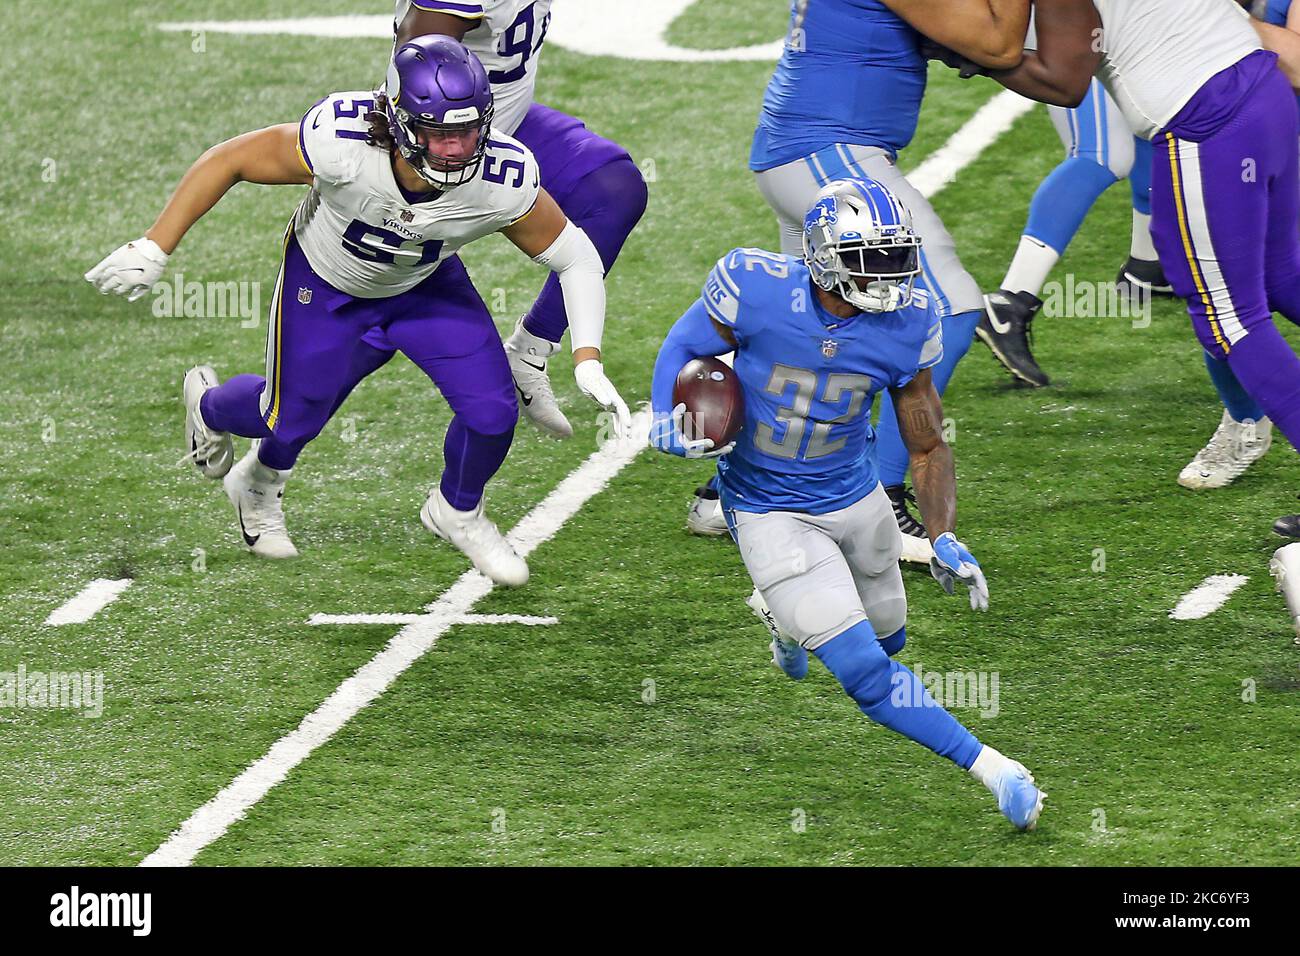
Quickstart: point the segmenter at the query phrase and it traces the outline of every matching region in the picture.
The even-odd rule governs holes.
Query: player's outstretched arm
[[[683,457],[717,457],[730,453],[735,442],[716,449],[709,438],[690,439],[683,428],[684,406],[673,406],[674,385],[678,374],[687,363],[699,357],[724,355],[737,349],[737,341],[733,333],[710,316],[702,298],[696,300],[681,318],[673,325],[660,348],[654,367],[651,394],[652,420],[649,443],[653,448]]]
[[[943,408],[929,369],[924,369],[904,387],[891,391],[902,438],[909,451],[912,480],[923,519],[933,543],[935,557],[931,562],[931,573],[950,595],[954,592],[956,583],[961,582],[969,588],[972,609],[983,610],[988,608],[988,587],[979,564],[967,548],[955,537],[956,501],[956,486],[953,454],[942,434]]]
[[[143,237],[121,246],[88,272],[85,277],[102,293],[126,294],[132,302],[144,295],[160,277],[169,257],[187,231],[237,183],[243,181],[265,184],[310,184],[313,176],[298,152],[298,124],[285,124],[243,134],[209,149],[186,172],[157,219]]]
[[[145,234],[169,255],[190,227],[217,203],[229,189],[240,182],[273,185],[308,185],[314,177],[299,153],[297,123],[286,123],[243,134],[208,149],[186,172],[153,226]]]
[[[981,66],[989,69],[1004,70],[1014,68],[1021,60],[1030,17],[1030,0],[883,0],[884,4],[923,35]]]
[[[558,274],[569,325],[575,378],[581,391],[614,415],[620,434],[628,434],[630,416],[626,404],[604,373],[601,354],[606,301],[603,264],[598,252],[584,231],[570,221],[547,192],[541,189],[532,211],[501,231],[508,239],[529,256]]]
[[[1102,57],[1104,42],[1100,17],[1091,0],[1035,0],[1038,47],[1037,51],[1026,51],[1022,61],[1015,69],[995,72],[991,74],[1002,85],[1029,98],[1053,105],[1072,108],[1078,106],[1086,96]]]

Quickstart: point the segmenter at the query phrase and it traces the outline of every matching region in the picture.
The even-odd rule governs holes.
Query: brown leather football
[[[710,438],[717,449],[732,441],[742,429],[745,417],[743,392],[738,378],[733,370],[719,359],[712,356],[691,360],[680,371],[674,384],[673,405],[684,404],[686,408],[682,430],[688,439]]]

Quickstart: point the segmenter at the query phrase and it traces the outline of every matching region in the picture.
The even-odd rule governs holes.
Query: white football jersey
[[[294,214],[292,228],[313,270],[340,291],[363,299],[394,296],[411,289],[466,244],[507,227],[531,211],[540,192],[539,170],[531,152],[512,137],[493,131],[476,177],[431,199],[409,202],[398,186],[388,151],[367,144],[364,114],[375,106],[373,92],[333,93],[311,108],[300,123],[299,144],[302,158],[315,177],[311,189]]]
[[[396,0],[395,30],[412,6],[428,11],[448,13],[475,22],[462,41],[481,61],[488,72],[495,101],[493,128],[512,135],[522,122],[534,100],[538,62],[550,20],[552,0],[466,0],[460,3],[449,0]]]
[[[1132,129],[1150,140],[1172,120],[1209,79],[1262,47],[1246,13],[1230,0],[1093,0],[1103,23],[1103,59],[1097,75],[1122,110]]]

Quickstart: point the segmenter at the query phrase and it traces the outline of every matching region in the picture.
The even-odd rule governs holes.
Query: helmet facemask
[[[803,247],[805,261],[817,286],[837,295],[862,312],[881,313],[894,311],[909,305],[917,276],[921,273],[920,255],[921,239],[913,230],[910,214],[879,184],[862,181],[836,181],[824,188],[805,220]]]
[[[390,66],[386,87],[388,99],[387,116],[390,133],[402,157],[422,180],[441,190],[447,190],[470,181],[476,176],[482,163],[489,137],[494,108],[490,100],[485,110],[472,106],[448,109],[440,120],[429,114],[416,114],[400,105],[400,81],[395,68]],[[459,145],[452,156],[439,154],[439,142]]]
[[[911,299],[916,278],[920,273],[920,239],[914,235],[890,237],[874,242],[844,237],[839,242],[823,247],[820,254],[826,264],[817,283],[827,291],[835,293],[861,311],[875,313],[892,312],[907,305]]]

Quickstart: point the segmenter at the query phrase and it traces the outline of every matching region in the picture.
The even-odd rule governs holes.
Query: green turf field
[[[1194,495],[1173,481],[1220,415],[1182,307],[1160,303],[1148,329],[1117,318],[1061,318],[1038,323],[1038,355],[1057,383],[1045,391],[1016,390],[977,343],[947,395],[959,471],[960,532],[988,571],[993,608],[979,617],[920,572],[909,571],[909,666],[998,675],[998,714],[956,711],[982,739],[1026,763],[1050,795],[1038,832],[1016,835],[969,776],[865,719],[821,668],[797,685],[771,667],[764,632],[743,603],[751,585],[732,546],[687,535],[684,508],[709,467],[644,452],[532,557],[529,587],[488,595],[476,612],[556,616],[556,626],[460,625],[195,860],[200,864],[1291,864],[1300,843],[1300,653],[1267,573],[1273,517],[1294,509],[1296,460],[1284,441],[1231,489]],[[181,466],[180,373],[203,360],[225,375],[262,368],[265,319],[155,317],[149,303],[100,297],[80,276],[111,249],[143,232],[183,171],[208,145],[245,130],[294,119],[325,93],[376,84],[390,48],[385,40],[207,34],[198,53],[191,35],[156,31],[158,21],[390,12],[379,0],[187,0],[130,4],[89,0],[65,17],[40,0],[9,0],[5,13],[0,320],[0,670],[103,672],[104,714],[0,706],[0,864],[136,864],[392,638],[396,625],[307,626],[312,613],[417,612],[458,579],[468,562],[422,530],[416,512],[438,473],[447,411],[420,372],[400,357],[362,386],[301,460],[285,500],[301,561],[270,565],[245,554],[221,490]],[[718,256],[737,245],[776,246],[775,225],[744,164],[769,63],[659,63],[588,57],[548,46],[537,96],[625,144],[639,163],[655,162],[649,209],[610,279],[606,368],[629,402],[647,399],[653,353]],[[1034,187],[1059,159],[1061,147],[1043,111],[1036,109],[935,198],[967,265],[987,288],[1001,280]],[[260,283],[263,308],[275,278],[282,228],[301,190],[241,185],[196,228],[168,265],[168,280]],[[563,358],[551,376],[580,434],[561,445],[524,426],[488,500],[498,524],[509,528],[596,448],[596,411],[578,394]],[[700,0],[669,31],[677,45],[728,47],[777,39],[786,25],[784,0]],[[527,306],[545,273],[495,237],[463,256],[504,331]],[[1109,280],[1128,251],[1128,196],[1122,185],[1104,196],[1062,267],[1081,281]],[[942,145],[996,88],[936,71],[908,168]],[[47,628],[45,617],[94,578],[127,578],[134,585],[88,623]],[[1217,572],[1251,577],[1220,611],[1198,622],[1168,619],[1179,596]]]

